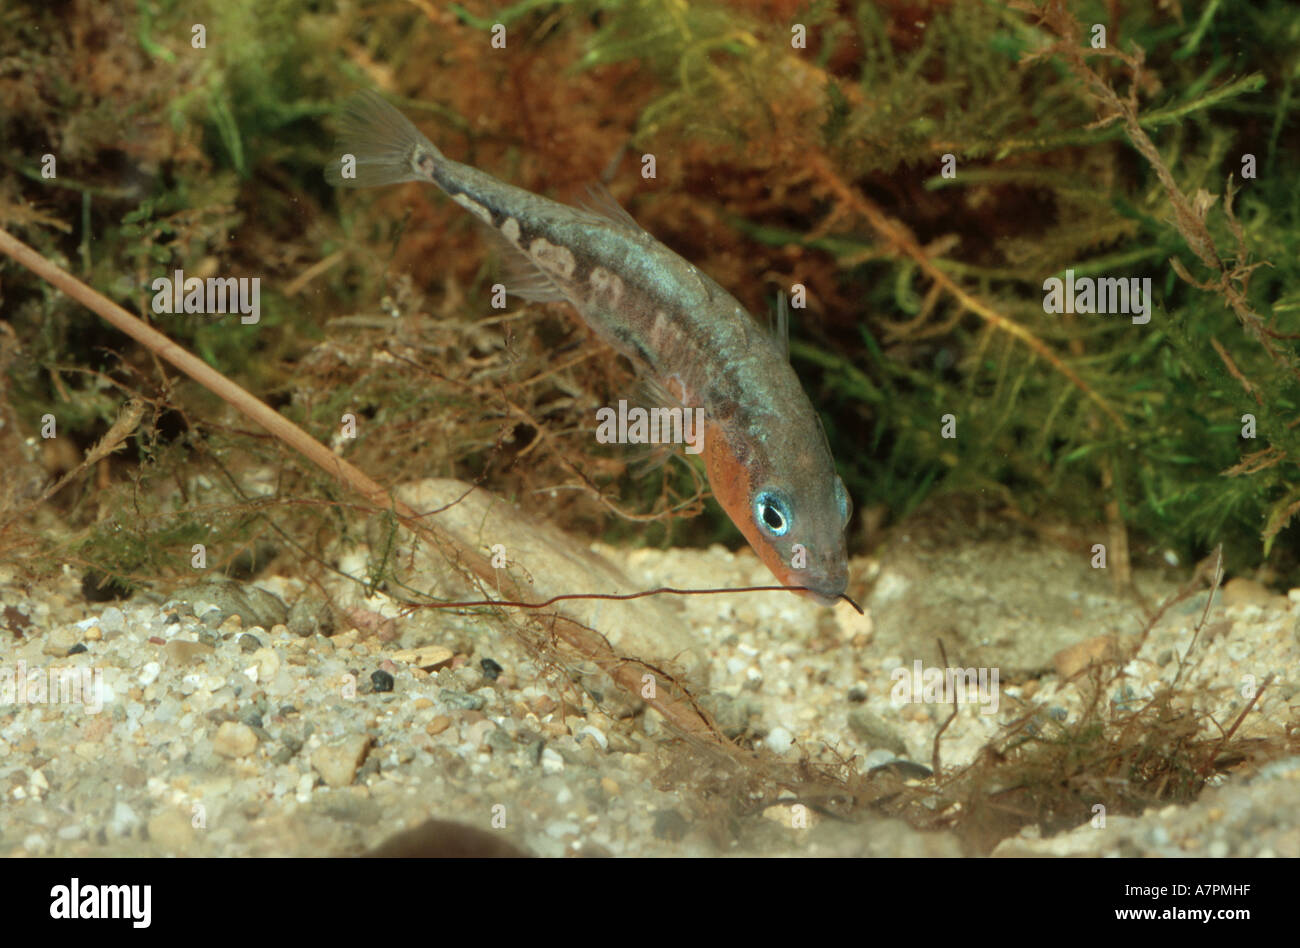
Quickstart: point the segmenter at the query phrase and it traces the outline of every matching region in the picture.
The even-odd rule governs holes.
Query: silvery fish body
[[[844,533],[852,507],[836,471],[822,427],[786,356],[783,332],[774,336],[760,328],[733,295],[645,231],[607,195],[596,193],[591,207],[575,208],[506,184],[475,168],[448,159],[398,111],[374,93],[363,93],[351,102],[344,116],[339,165],[330,167],[326,177],[335,185],[362,187],[409,181],[432,182],[499,236],[522,267],[509,292],[531,300],[567,300],[601,338],[633,360],[683,403],[705,410],[704,457],[712,491],[764,563],[783,584],[803,588],[827,605],[842,597],[849,579]]]

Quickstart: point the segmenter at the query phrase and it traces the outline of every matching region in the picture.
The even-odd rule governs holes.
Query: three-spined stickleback
[[[845,531],[851,510],[850,498],[836,471],[824,431],[788,360],[783,326],[774,334],[761,329],[740,303],[716,282],[647,233],[611,197],[597,192],[590,207],[576,208],[528,192],[447,157],[381,96],[367,91],[352,100],[344,113],[339,162],[326,171],[331,184],[362,187],[412,181],[434,183],[495,233],[524,271],[508,292],[529,300],[567,300],[600,338],[625,355],[684,404],[705,409],[704,456],[708,480],[716,498],[768,568],[785,585],[803,587],[817,600],[830,605],[844,594],[848,579]]]

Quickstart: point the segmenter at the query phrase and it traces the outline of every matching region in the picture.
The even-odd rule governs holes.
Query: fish
[[[648,233],[606,190],[596,188],[585,206],[576,207],[540,196],[449,158],[378,92],[367,90],[350,99],[339,116],[338,160],[327,165],[326,180],[337,187],[370,187],[415,181],[433,184],[481,222],[503,248],[513,275],[506,292],[531,301],[567,301],[599,338],[629,358],[650,384],[684,404],[702,408],[705,425],[702,454],[712,494],[779,583],[828,606],[844,598],[849,579],[846,534],[853,504],[836,468],[823,426],[789,361],[783,297],[774,332],[763,327],[718,283]]]

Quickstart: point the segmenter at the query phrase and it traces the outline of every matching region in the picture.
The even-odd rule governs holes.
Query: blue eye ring
[[[793,517],[788,500],[774,491],[766,490],[761,492],[754,498],[753,511],[755,522],[769,535],[777,537],[787,534],[792,526]]]

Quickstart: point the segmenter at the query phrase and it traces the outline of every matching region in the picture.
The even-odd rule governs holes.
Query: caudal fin
[[[346,187],[369,187],[416,180],[429,180],[430,170],[420,171],[422,161],[428,168],[444,159],[442,154],[404,115],[375,92],[366,90],[347,101],[339,121],[340,132],[333,155],[325,170],[326,181],[332,185]]]

